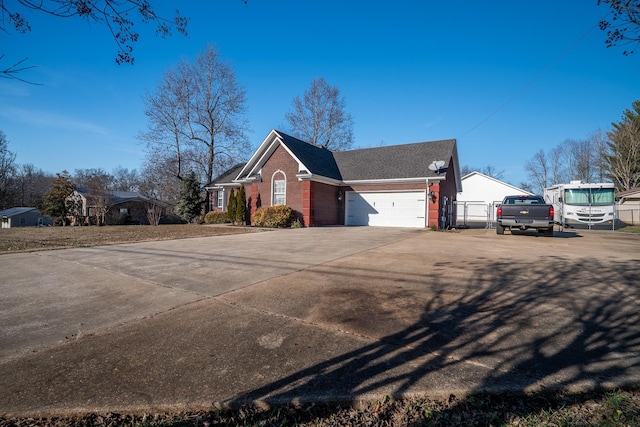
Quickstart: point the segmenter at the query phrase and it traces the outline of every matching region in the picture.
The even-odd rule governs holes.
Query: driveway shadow
[[[370,344],[314,365],[240,395],[226,403],[233,407],[258,401],[268,405],[321,400],[358,401],[369,395],[386,395],[396,398],[429,393],[430,380],[450,381],[451,386],[468,386],[464,393],[534,392],[540,390],[588,390],[637,386],[640,380],[640,315],[637,309],[640,291],[636,285],[637,269],[633,263],[555,258],[544,265],[533,263],[514,264],[478,261],[467,267],[475,270],[473,282],[464,284],[436,273],[439,283],[435,286],[432,279],[419,276],[405,278],[405,298],[411,298],[417,287],[426,286],[430,295],[423,305],[419,320]],[[393,301],[378,300],[370,306],[367,318],[373,322],[380,310]],[[453,264],[441,263],[435,267],[444,270],[452,268]],[[434,384],[434,389],[444,390],[447,384]],[[335,275],[360,273],[334,271]],[[375,269],[365,274],[376,275]]]

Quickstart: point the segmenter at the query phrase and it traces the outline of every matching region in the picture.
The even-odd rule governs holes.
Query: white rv
[[[615,189],[613,183],[583,183],[579,181],[572,181],[568,184],[558,184],[544,189],[544,196],[545,202],[554,206],[554,221],[564,227],[568,226],[583,225],[587,226],[613,224],[615,217]]]

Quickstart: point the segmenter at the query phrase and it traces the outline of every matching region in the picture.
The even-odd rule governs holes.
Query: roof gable
[[[464,181],[469,182],[477,180],[482,181],[487,181],[492,182],[496,184],[515,191],[519,193],[533,195],[533,193],[500,180],[477,171],[474,171],[466,175],[461,178],[464,187]]]
[[[299,172],[340,180],[340,172],[337,166],[332,152],[326,149],[318,147],[276,130],[272,130],[251,158],[240,171],[235,180],[250,180],[257,176],[261,168],[279,145],[283,146],[299,165]]]

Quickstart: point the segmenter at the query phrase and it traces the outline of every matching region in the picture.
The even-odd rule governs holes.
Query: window
[[[129,209],[127,208],[120,208],[120,215],[128,215],[129,213]]]
[[[273,179],[273,192],[272,205],[286,205],[286,180],[282,179]]]
[[[223,189],[219,189],[218,191],[217,189],[217,207],[219,207],[221,209],[225,208],[224,207],[224,191]]]

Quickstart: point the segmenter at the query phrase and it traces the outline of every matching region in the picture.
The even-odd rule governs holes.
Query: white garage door
[[[351,191],[346,193],[346,212],[345,225],[354,225],[385,226],[408,227],[425,227],[426,197],[424,191],[402,192],[355,192]]]

